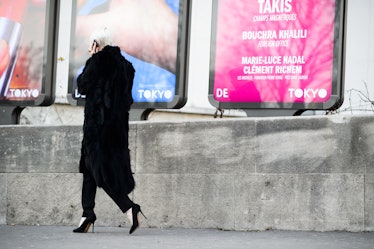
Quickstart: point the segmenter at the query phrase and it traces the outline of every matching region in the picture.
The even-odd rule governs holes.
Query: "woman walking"
[[[135,184],[130,163],[130,155],[128,147],[129,113],[132,102],[132,88],[135,71],[131,63],[122,56],[119,47],[113,46],[110,31],[105,28],[94,33],[90,39],[91,43],[89,50],[91,56],[87,61],[82,73],[78,77],[77,81],[79,93],[86,96],[84,125],[83,126],[83,137],[79,169],[83,176],[82,199],[83,214],[79,227],[73,231],[80,233],[87,232],[92,224],[92,227],[97,219],[94,212],[95,198],[97,187],[101,187],[130,219],[132,226],[129,233],[133,233],[139,226],[139,214],[141,210],[139,205],[132,202],[127,195],[134,190]]]

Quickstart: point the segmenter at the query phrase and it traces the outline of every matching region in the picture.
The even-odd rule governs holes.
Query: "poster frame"
[[[332,80],[332,93],[330,99],[326,102],[321,103],[305,102],[225,102],[219,102],[214,97],[214,88],[216,49],[217,24],[218,16],[218,7],[220,0],[212,0],[212,19],[211,42],[210,56],[209,75],[209,88],[208,99],[211,105],[217,108],[224,109],[251,109],[292,110],[336,110],[343,104],[344,98],[344,82],[345,60],[346,32],[347,6],[347,0],[335,0],[334,38]]]
[[[134,102],[131,107],[131,109],[180,109],[187,103],[188,73],[190,34],[191,0],[180,0],[179,4],[178,27],[176,70],[175,94],[173,100],[169,102]],[[75,76],[71,71],[73,70],[69,68],[69,77],[67,98],[69,103],[74,106],[85,106],[85,98],[73,98]],[[73,8],[71,30],[71,44],[74,44],[75,40],[75,26],[77,17],[76,10],[76,0],[73,0]],[[74,51],[71,47],[70,52],[70,58],[74,58]]]
[[[59,24],[60,6],[60,0],[56,0],[52,1],[48,0],[46,3],[44,38],[43,60],[42,67],[42,83],[40,95],[34,100],[18,100],[0,99],[0,106],[49,106],[53,104],[55,100],[56,79],[57,71],[57,61],[58,39]]]

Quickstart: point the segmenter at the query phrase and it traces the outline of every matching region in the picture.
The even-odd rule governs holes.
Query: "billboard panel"
[[[83,105],[85,96],[80,95],[76,80],[89,56],[87,50],[90,43],[89,36],[98,27],[105,27],[111,30],[113,37],[113,45],[120,47],[124,57],[130,61],[136,70],[132,93],[134,101],[132,108],[180,108],[185,104],[187,96],[186,83],[187,52],[190,0],[153,0],[147,1],[125,0],[120,1],[108,0],[86,0],[84,1],[73,1],[73,12],[71,48],[68,97],[71,104]]]
[[[0,104],[5,105],[25,106],[42,105],[49,105],[53,103],[54,99],[54,80],[56,68],[56,54],[57,46],[56,41],[57,17],[59,5],[59,1],[21,0],[1,0],[0,5]]]
[[[214,106],[226,108],[325,109],[335,108],[342,103],[343,61],[345,0],[282,0],[278,1],[266,0],[213,0],[213,22],[211,52],[209,100]]]

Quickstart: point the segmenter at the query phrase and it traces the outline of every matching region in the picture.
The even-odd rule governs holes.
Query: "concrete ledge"
[[[145,225],[153,227],[217,228],[231,230],[261,230],[272,229],[330,231],[334,230],[355,231],[374,231],[374,116],[327,116],[323,117],[273,118],[253,119],[249,118],[192,122],[135,122],[130,124],[130,144],[132,163],[137,185],[132,197],[141,204],[148,218]],[[0,148],[0,224],[77,225],[81,214],[80,202],[81,176],[78,172],[79,153],[82,134],[80,126],[0,126],[1,141]],[[96,202],[97,224],[104,226],[128,226],[123,215],[103,191],[99,191]]]

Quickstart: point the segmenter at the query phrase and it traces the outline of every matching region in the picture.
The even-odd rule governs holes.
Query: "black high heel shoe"
[[[78,233],[87,233],[91,225],[92,225],[92,234],[94,231],[94,224],[96,220],[96,218],[94,217],[82,217],[79,227],[73,230],[73,232]]]
[[[141,210],[140,206],[138,204],[134,204],[134,206],[132,208],[132,221],[133,223],[131,229],[130,228],[129,234],[132,234],[139,226],[139,213],[140,213],[145,217],[143,218],[147,219],[146,217]]]

